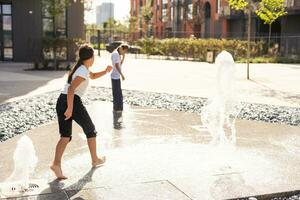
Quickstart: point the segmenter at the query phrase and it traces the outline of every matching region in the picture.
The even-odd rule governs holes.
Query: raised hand
[[[112,69],[112,66],[108,65],[105,71],[107,72],[105,73],[109,73]]]

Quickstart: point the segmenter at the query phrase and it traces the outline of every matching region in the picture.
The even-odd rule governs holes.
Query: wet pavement
[[[107,163],[103,166],[92,170],[85,136],[77,125],[74,125],[72,142],[68,146],[64,155],[63,166],[64,173],[69,179],[58,182],[48,168],[54,154],[55,145],[59,138],[57,123],[53,122],[24,133],[32,139],[39,160],[35,172],[29,182],[40,186],[24,194],[30,199],[128,199],[223,199],[264,194],[295,190],[300,189],[300,173],[298,169],[300,162],[299,154],[300,150],[300,127],[241,120],[237,120],[237,142],[236,149],[222,148],[209,145],[210,135],[206,129],[202,127],[200,118],[197,114],[126,106],[122,117],[114,116],[111,110],[111,103],[98,101],[88,106],[89,111],[99,133],[97,138],[98,152],[107,156]],[[14,167],[13,154],[17,142],[21,136],[17,136],[1,144],[0,157],[0,187],[3,193],[8,183],[3,183],[12,172]]]

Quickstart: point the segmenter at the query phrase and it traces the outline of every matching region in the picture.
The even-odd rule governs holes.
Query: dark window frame
[[[44,38],[46,35],[45,36],[44,23],[44,19],[47,19],[52,21],[52,26],[53,30],[50,32],[52,32],[52,36],[55,37],[55,36],[60,37],[62,36],[58,36],[57,35],[57,30],[59,27],[56,26],[56,24],[58,20],[53,16],[49,16],[45,15],[43,6],[42,9],[42,30]],[[68,30],[67,26],[68,26],[67,20],[68,14],[67,9],[65,9],[64,14],[63,12],[65,19],[65,26],[64,28],[60,28],[61,29],[65,29],[65,35],[64,33],[63,38],[67,38],[68,36]]]
[[[12,61],[14,58],[14,50],[13,33],[13,4],[9,1],[3,1],[5,2],[0,2],[0,27],[1,25],[0,33],[1,41],[0,39],[1,45],[0,52],[1,50],[0,60],[5,61]],[[4,32],[5,30],[3,28],[4,23],[3,22],[3,17],[5,16],[9,16],[11,20],[11,27],[10,34],[11,42],[11,46],[5,46],[4,43]],[[4,50],[6,49],[11,49],[12,53],[12,54],[11,58],[9,58],[5,57]],[[3,13],[3,5],[10,5],[10,13]]]
[[[54,17],[45,15],[44,10],[43,4],[42,6],[41,12],[42,20],[42,33],[43,37],[62,38],[68,38],[68,8],[65,9],[64,13],[63,13],[65,18],[65,22],[64,35],[57,35],[58,31],[57,31],[59,27],[57,27],[55,23],[57,23],[57,19]],[[53,30],[51,32],[53,33],[49,35],[45,35],[44,24],[44,19],[47,19],[52,20],[52,26]],[[67,45],[66,48],[66,57],[62,59],[58,59],[64,61],[68,60],[69,56],[69,50]],[[57,55],[58,57],[60,56],[58,55]],[[60,16],[55,16],[58,17]],[[51,61],[51,58],[50,59]]]

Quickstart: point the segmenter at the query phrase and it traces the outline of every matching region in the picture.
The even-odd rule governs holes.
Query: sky
[[[85,13],[85,22],[88,23],[95,23],[96,21],[96,14],[95,9],[96,11],[96,6],[100,5],[104,2],[109,2],[114,3],[115,8],[114,13],[116,21],[117,20],[124,21],[129,14],[130,10],[130,0],[93,0],[92,10]]]

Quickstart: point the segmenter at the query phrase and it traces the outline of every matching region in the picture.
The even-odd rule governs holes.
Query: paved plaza
[[[88,108],[100,134],[97,138],[98,152],[107,156],[107,163],[103,166],[92,170],[85,136],[76,124],[73,139],[67,148],[64,158],[63,169],[69,179],[60,182],[56,180],[48,167],[53,157],[55,144],[59,138],[57,123],[53,122],[27,132],[35,147],[38,159],[37,168],[30,182],[38,184],[39,188],[27,193],[27,195],[33,195],[32,199],[165,199],[224,199],[296,190],[300,188],[300,174],[298,168],[300,160],[298,155],[300,151],[300,128],[291,126],[271,124],[241,120],[237,120],[237,143],[236,150],[218,148],[208,145],[211,137],[207,130],[201,126],[199,115],[181,112],[133,107],[126,106],[126,110],[123,114],[122,129],[114,128],[116,122],[111,111],[111,104],[106,102],[93,102]],[[12,156],[17,142],[21,136],[17,136],[0,145],[1,167],[0,182],[4,182],[7,177],[12,173],[14,164]]]
[[[213,95],[216,82],[216,67],[212,64],[200,62],[147,59],[135,59],[135,55],[128,55],[124,64],[124,73],[127,79],[121,84],[124,89],[165,93],[199,97],[209,97]],[[251,80],[246,80],[246,64],[237,64],[237,88],[242,101],[247,102],[300,107],[300,94],[298,85],[300,84],[300,64],[250,64],[250,74]],[[8,64],[2,63],[0,66],[0,100],[3,102],[9,100],[15,100],[21,98],[61,89],[66,80],[65,71],[24,71],[23,68],[29,68],[28,64]],[[95,71],[103,70],[107,64],[111,64],[110,58],[110,54],[101,51],[101,57],[96,59],[95,66],[90,70]],[[110,77],[107,76],[103,78],[91,81],[91,86],[111,87]]]
[[[59,138],[57,121],[53,120],[0,143],[0,198],[9,197],[10,183],[7,179],[13,172],[15,163],[13,157],[18,141],[23,135],[27,135],[32,141],[36,151],[38,162],[34,173],[30,178],[31,189],[15,199],[74,199],[93,199],[116,200],[147,199],[145,200],[164,199],[180,200],[189,199],[201,200],[212,199],[226,199],[266,195],[263,199],[270,199],[274,193],[297,191],[300,187],[299,159],[300,145],[300,127],[274,123],[238,119],[236,123],[237,135],[237,143],[235,148],[223,148],[209,144],[212,137],[206,128],[202,126],[199,114],[146,107],[126,105],[121,119],[112,113],[112,102],[92,99],[87,106],[99,134],[97,138],[98,153],[106,155],[108,161],[104,166],[92,168],[85,136],[79,126],[74,123],[73,138],[66,150],[62,167],[68,179],[63,181],[56,180],[49,167],[54,155],[55,146]],[[136,59],[133,55],[128,55],[124,68],[126,79],[123,83],[123,89],[150,92],[163,93],[206,98],[212,96],[214,91],[216,70],[214,64],[182,61]],[[300,73],[300,65],[262,64],[251,64],[252,81],[245,80],[245,64],[238,64],[237,83],[241,100],[250,103],[256,103],[300,108],[300,94],[298,89]],[[59,90],[66,80],[66,71],[23,71],[31,65],[19,63],[0,63],[0,100],[2,104],[36,96]],[[103,54],[96,61],[96,65],[92,70],[102,70],[109,62],[109,54]],[[91,82],[92,86],[110,88],[110,76]]]

